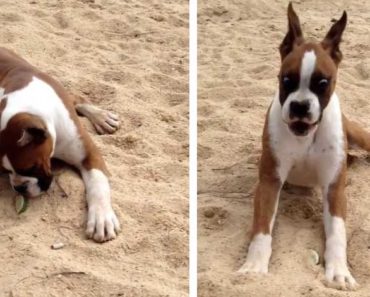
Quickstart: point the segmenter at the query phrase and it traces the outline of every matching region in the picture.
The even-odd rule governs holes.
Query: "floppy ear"
[[[32,142],[32,143],[39,144],[43,143],[47,137],[47,132],[45,128],[39,127],[29,127],[22,130],[22,134],[20,138],[17,142],[18,146],[25,146]]]
[[[292,50],[294,45],[295,44],[299,44],[303,41],[303,37],[299,19],[293,8],[291,1],[288,6],[288,31],[279,48],[282,61]]]
[[[328,51],[335,63],[338,65],[342,58],[342,54],[340,50],[339,45],[341,41],[342,34],[345,29],[347,21],[347,16],[346,11],[344,11],[340,19],[334,24],[332,26],[324,39],[321,43],[324,49]]]

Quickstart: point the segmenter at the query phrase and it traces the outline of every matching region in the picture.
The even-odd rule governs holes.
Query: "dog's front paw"
[[[249,273],[247,272],[260,273],[264,274],[268,273],[268,267],[269,261],[271,254],[271,236],[269,235],[257,234],[254,238],[250,244],[248,251],[247,259],[245,263],[238,271],[240,273]]]
[[[238,271],[238,273],[243,273],[243,274],[251,272],[252,273],[256,273],[267,274],[268,272],[268,260],[267,263],[264,259],[260,258],[256,258],[254,259],[248,259]]]
[[[120,230],[120,226],[117,218],[111,206],[102,206],[97,204],[89,206],[87,224],[86,234],[88,238],[92,238],[97,242],[103,242],[114,239],[117,235]]]
[[[328,287],[335,288],[341,290],[356,290],[359,286],[349,271],[345,260],[338,259],[334,259],[326,262],[325,272],[326,284]]]

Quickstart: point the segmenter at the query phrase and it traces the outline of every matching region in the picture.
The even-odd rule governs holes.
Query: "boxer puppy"
[[[343,289],[354,289],[357,285],[347,266],[345,221],[346,215],[346,198],[344,192],[347,166],[346,162],[348,143],[353,143],[370,152],[370,135],[355,123],[350,121],[342,114],[338,97],[334,92],[337,78],[338,67],[342,58],[342,54],[339,47],[342,35],[347,23],[347,15],[344,11],[342,17],[334,23],[324,39],[319,43],[309,42],[304,39],[299,20],[290,2],[288,9],[288,32],[280,45],[281,67],[278,77],[279,81],[279,88],[268,111],[263,132],[263,148],[259,170],[259,180],[256,190],[254,202],[254,215],[252,231],[252,238],[249,248],[246,262],[239,271],[243,273],[250,272],[267,273],[271,251],[272,231],[278,205],[279,195],[284,182],[302,186],[318,186],[322,189],[326,240],[325,257],[325,274],[328,285]]]
[[[85,185],[88,208],[87,226],[86,233],[88,237],[100,242],[114,239],[119,229],[119,223],[111,205],[110,188],[108,181],[106,167],[101,155],[89,136],[82,126],[78,118],[77,112],[87,117],[92,122],[99,133],[114,132],[119,124],[117,116],[93,106],[85,100],[77,100],[67,93],[60,83],[31,65],[13,52],[0,47],[0,158],[2,167],[9,173],[10,182],[14,190],[26,197],[35,197],[48,190],[52,181],[51,158],[57,158],[79,169]]]

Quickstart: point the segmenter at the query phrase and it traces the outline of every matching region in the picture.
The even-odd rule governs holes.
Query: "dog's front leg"
[[[344,164],[342,169],[335,181],[328,186],[323,186],[324,221],[326,238],[325,259],[325,274],[328,286],[340,289],[355,289],[357,285],[348,268],[347,263],[346,244],[347,246],[345,224],[346,210],[346,199],[344,191],[345,185],[345,174],[346,169]]]
[[[252,239],[248,251],[247,259],[244,265],[239,270],[239,272],[244,273],[248,272],[267,273],[269,261],[271,254],[272,231],[275,219],[278,203],[279,195],[281,187],[281,183],[279,179],[266,174],[262,172],[260,175],[260,180],[257,187],[254,202],[254,215],[252,233]]]
[[[107,176],[107,169],[101,155],[86,132],[84,136],[84,144],[86,152],[86,156],[82,162],[77,166],[80,170],[85,185],[88,210],[86,233],[88,237],[93,239],[98,242],[104,242],[115,238],[120,229],[118,220],[112,208],[111,204],[110,187]]]
[[[86,196],[88,207],[88,214],[86,232],[87,236],[98,242],[102,242],[116,238],[116,234],[119,230],[119,223],[111,205],[110,188],[107,177],[102,169],[103,168],[87,168],[83,167],[81,170],[82,177],[84,181],[86,189]]]

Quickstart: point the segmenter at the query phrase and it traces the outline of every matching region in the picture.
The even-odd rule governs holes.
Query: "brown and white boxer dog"
[[[110,188],[107,177],[107,170],[101,155],[89,136],[80,123],[77,113],[85,116],[92,122],[99,133],[113,133],[117,128],[119,123],[117,116],[94,106],[85,100],[77,100],[66,92],[62,85],[46,74],[42,72],[11,51],[0,47],[0,158],[3,169],[9,173],[10,181],[13,189],[26,197],[34,197],[49,189],[52,179],[51,158],[57,158],[75,167],[80,171],[85,185],[88,208],[88,213],[86,235],[98,242],[114,239],[119,229],[119,223],[111,205]]]
[[[284,182],[302,186],[318,186],[322,189],[326,240],[325,257],[325,277],[327,285],[342,289],[354,289],[357,285],[347,266],[345,221],[346,213],[346,199],[344,191],[347,165],[346,161],[348,144],[354,143],[366,150],[370,151],[370,135],[354,122],[350,122],[342,113],[339,100],[334,91],[336,83],[338,67],[342,57],[339,45],[348,18],[345,11],[342,16],[331,28],[321,43],[308,42],[303,37],[299,20],[290,2],[288,9],[288,32],[280,45],[281,67],[279,75],[279,89],[268,111],[263,132],[263,148],[259,170],[259,180],[256,190],[254,204],[254,217],[252,231],[252,238],[249,248],[246,262],[238,272],[248,272],[267,273],[271,250],[272,232],[278,205],[279,195]]]

